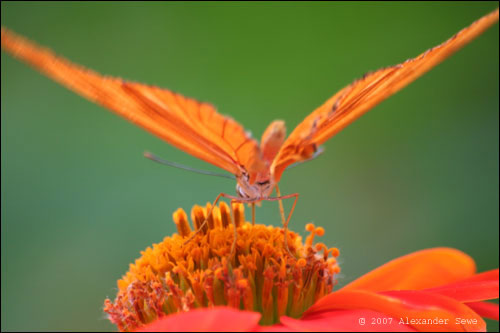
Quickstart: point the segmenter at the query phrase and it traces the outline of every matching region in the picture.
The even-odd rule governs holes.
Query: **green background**
[[[2,274],[1,313],[2,330],[115,330],[102,313],[103,299],[116,295],[116,282],[143,249],[175,231],[171,216],[174,210],[212,201],[219,192],[234,193],[234,181],[194,174],[158,165],[141,156],[146,149],[169,160],[204,169],[217,169],[173,148],[157,138],[67,90],[2,52],[1,59]],[[70,59],[102,73],[165,87],[216,105],[221,113],[231,115],[259,138],[266,126],[274,119],[285,119],[289,130],[334,93],[365,72],[404,61],[441,42],[499,5],[495,2],[483,3],[26,3],[1,2],[1,23]],[[480,271],[499,267],[499,42],[498,24],[432,71],[380,105],[325,144],[326,152],[314,161],[286,171],[280,185],[282,193],[301,193],[290,228],[303,233],[305,223],[312,221],[326,228],[325,244],[340,247],[342,272],[338,279],[340,286],[393,258],[416,250],[445,245],[465,251],[475,259]],[[279,225],[278,204],[266,202],[257,211],[257,222]]]

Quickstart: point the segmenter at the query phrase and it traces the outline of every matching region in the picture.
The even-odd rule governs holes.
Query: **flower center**
[[[289,256],[284,246],[283,229],[275,227],[245,222],[244,204],[233,204],[233,218],[227,204],[223,202],[214,208],[206,226],[193,238],[187,242],[192,231],[185,212],[179,208],[172,216],[179,232],[142,252],[142,256],[130,265],[130,269],[118,282],[118,293],[114,302],[106,298],[104,310],[121,331],[131,331],[164,315],[197,308],[225,305],[240,309],[261,312],[261,325],[277,323],[281,314],[297,318],[319,298],[331,292],[336,281],[334,277],[340,270],[336,260],[339,253],[338,248],[328,248],[322,243],[313,244],[314,237],[324,235],[324,229],[307,223],[306,230],[310,233],[303,244],[300,235],[292,231],[288,232],[288,247],[294,257]],[[198,229],[205,220],[211,205],[207,203],[207,207],[194,206],[191,215],[194,227]],[[234,237],[234,227],[238,228],[235,253],[231,256],[231,248]]]

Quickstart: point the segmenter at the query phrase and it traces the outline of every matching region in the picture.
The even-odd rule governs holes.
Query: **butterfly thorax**
[[[270,167],[274,158],[277,154],[285,139],[286,133],[285,123],[281,120],[275,120],[267,127],[262,136],[260,147],[257,148],[258,153],[254,155],[256,158],[247,168],[240,166],[241,175],[237,175],[237,180],[236,191],[239,197],[246,199],[254,199],[256,200],[268,198],[273,190],[275,185],[274,179],[271,174]]]

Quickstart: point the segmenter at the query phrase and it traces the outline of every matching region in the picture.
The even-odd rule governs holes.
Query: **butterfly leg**
[[[244,199],[240,198],[224,193],[220,193],[216,198],[213,203],[211,209],[208,211],[207,216],[204,221],[200,226],[184,243],[184,245],[190,242],[204,227],[208,222],[208,220],[213,212],[214,208],[218,202],[222,197],[229,199],[231,199],[231,203],[232,217],[234,228],[234,237],[233,242],[231,248],[230,257],[234,256],[236,246],[237,236],[237,230],[235,220],[234,210],[232,209],[233,203],[250,203],[255,206],[255,200],[249,199]]]
[[[241,201],[233,199],[232,198],[231,203],[232,219],[233,225],[233,229],[234,233],[233,240],[231,247],[230,255],[229,258],[233,258],[233,257],[235,253],[237,238],[237,228],[236,223],[235,214],[233,206],[234,203],[238,203]]]
[[[253,202],[251,203],[252,213],[252,225],[255,225],[255,202]]]
[[[254,224],[254,219],[255,211],[254,209],[256,200],[254,199],[245,199],[225,194],[222,195],[226,198],[231,199],[230,205],[231,204],[232,215],[233,229],[234,235],[229,258],[232,258],[235,254],[237,238],[238,236],[237,231],[236,218],[233,204],[236,203],[250,203],[253,209],[252,212],[253,222]]]
[[[273,201],[279,201],[280,215],[281,215],[284,231],[284,246],[286,250],[291,257],[295,257],[294,256],[289,249],[288,244],[288,225],[295,208],[296,204],[297,203],[299,194],[298,193],[282,196],[281,195],[278,185],[275,186],[276,190],[277,196],[276,198],[269,198],[266,200]],[[294,201],[291,209],[289,213],[287,218],[285,220],[285,215],[282,200],[286,199],[294,197]]]
[[[252,208],[252,223],[254,226],[255,216],[255,206],[256,200],[254,199],[245,199],[224,194],[224,197],[231,199],[231,205],[232,215],[233,227],[234,235],[230,253],[230,259],[234,256],[236,248],[237,236],[237,229],[235,211],[234,213],[233,204],[236,203],[247,203],[251,204]]]
[[[214,208],[220,199],[222,197],[231,196],[229,195],[224,193],[220,193],[216,198],[213,203],[210,210],[208,212],[206,217],[204,221],[200,226],[183,244],[184,245],[190,242],[204,227],[207,224],[210,217],[212,213]]]

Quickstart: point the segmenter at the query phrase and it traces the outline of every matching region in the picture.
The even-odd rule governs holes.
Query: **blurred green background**
[[[199,175],[158,165],[141,156],[146,149],[170,160],[206,170],[217,169],[173,148],[157,138],[67,90],[2,52],[1,59],[1,188],[2,330],[115,330],[102,313],[103,299],[116,296],[116,282],[144,248],[175,232],[170,216],[179,206],[189,211],[192,205],[212,201],[219,192],[234,193],[234,181]],[[74,61],[103,73],[165,87],[216,105],[221,113],[233,116],[258,138],[273,119],[285,119],[290,130],[327,98],[365,72],[401,62],[443,41],[499,5],[495,2],[439,3],[22,3],[1,2],[1,23]],[[474,257],[480,271],[499,267],[499,29],[498,24],[447,61],[355,122],[325,145],[326,152],[316,160],[285,172],[280,187],[283,193],[301,193],[290,228],[303,233],[305,223],[312,221],[326,228],[325,244],[341,248],[339,286],[395,257],[428,247],[449,246],[462,250]],[[257,211],[257,222],[279,225],[278,204],[266,202]]]

